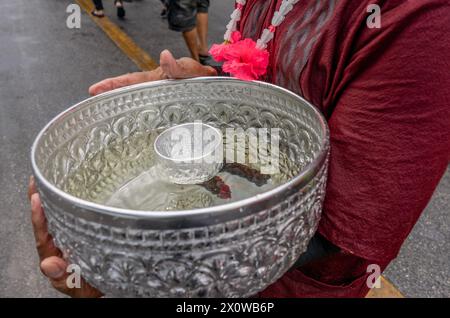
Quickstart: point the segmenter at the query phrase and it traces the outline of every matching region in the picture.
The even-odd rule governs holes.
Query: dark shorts
[[[192,30],[196,25],[196,17],[197,13],[207,13],[209,8],[210,2],[209,0],[168,0],[168,15],[169,29],[180,32],[186,32]]]

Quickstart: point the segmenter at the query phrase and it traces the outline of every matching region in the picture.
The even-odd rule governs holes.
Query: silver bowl
[[[318,225],[325,193],[329,147],[329,133],[326,122],[317,109],[298,96],[282,88],[262,82],[244,82],[230,78],[213,77],[178,81],[164,81],[141,84],[112,91],[81,102],[56,117],[41,131],[33,145],[31,158],[33,170],[48,220],[49,230],[58,246],[70,262],[80,266],[82,276],[92,285],[109,296],[180,297],[245,297],[254,295],[273,283],[289,270],[306,248]],[[218,127],[267,128],[280,128],[281,148],[295,165],[291,167],[292,175],[286,182],[266,192],[239,201],[207,208],[169,212],[128,210],[100,204],[103,193],[108,193],[122,181],[120,172],[137,173],[145,168],[147,149],[153,148],[151,143],[130,147],[130,136],[164,130],[171,126],[198,120]],[[122,156],[115,166],[109,165],[108,156]],[[90,159],[90,169],[72,177]],[[112,145],[114,150],[105,155],[104,150]]]

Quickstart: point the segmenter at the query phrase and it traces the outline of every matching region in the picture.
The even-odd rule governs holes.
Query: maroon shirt
[[[325,114],[331,130],[331,159],[325,204],[319,232],[342,249],[340,253],[288,273],[277,282],[262,292],[261,296],[284,297],[336,296],[363,296],[368,292],[366,271],[369,264],[379,264],[383,270],[397,254],[402,244],[430,199],[449,162],[450,156],[450,6],[449,0],[339,0],[300,0],[276,32],[275,39],[269,47],[271,54],[270,71],[266,80],[289,89],[303,96]],[[259,38],[263,28],[268,26],[275,10],[281,4],[282,0],[248,0],[239,26],[244,37]],[[366,22],[369,15],[366,8],[374,2],[381,7],[381,29],[368,29]]]

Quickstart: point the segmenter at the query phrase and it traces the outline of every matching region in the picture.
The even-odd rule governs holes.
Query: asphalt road
[[[26,197],[26,187],[30,169],[29,153],[31,144],[38,132],[51,118],[71,105],[87,97],[87,87],[104,78],[138,70],[136,66],[109,40],[84,12],[81,29],[67,29],[66,24],[66,8],[73,0],[16,0],[0,2],[0,9],[4,13],[0,23],[0,193],[0,297],[60,297],[40,274],[29,217],[29,207]],[[425,212],[404,246],[400,255],[391,265],[385,274],[406,296],[423,297],[450,297],[450,216],[450,168]],[[116,21],[112,1],[104,0],[107,14],[146,51],[156,60],[161,49],[168,48],[177,56],[184,56],[188,54],[180,35],[167,29],[167,22],[159,18],[160,7],[159,0],[143,0],[126,3],[128,19],[124,21]],[[212,0],[210,19],[210,42],[221,42],[222,35],[232,4],[232,0]]]

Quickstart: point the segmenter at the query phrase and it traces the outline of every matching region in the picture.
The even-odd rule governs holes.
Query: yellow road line
[[[367,296],[367,298],[404,298],[404,296],[392,283],[382,276],[380,277],[381,281],[381,288],[378,289],[376,288],[371,289]]]
[[[154,69],[159,65],[142,49],[124,32],[115,24],[110,20],[106,16],[102,18],[96,18],[90,13],[94,10],[94,6],[91,0],[75,0],[78,4],[106,34],[122,51],[130,59],[142,70],[150,70]],[[367,296],[367,298],[404,298],[400,291],[391,283],[383,277],[381,277],[381,288],[377,289],[375,288],[371,290]]]
[[[126,55],[141,69],[145,71],[154,69],[159,65],[142,49],[124,32],[114,23],[109,19],[107,17],[99,18],[92,16],[91,12],[94,10],[94,6],[91,0],[75,0],[78,4],[107,35],[123,52]]]

